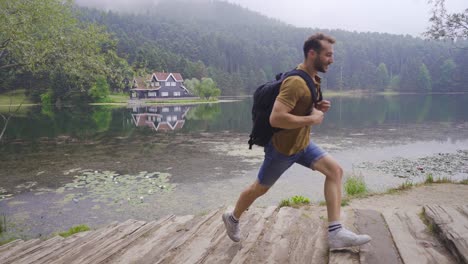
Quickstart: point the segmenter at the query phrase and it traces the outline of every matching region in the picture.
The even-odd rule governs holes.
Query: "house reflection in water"
[[[190,110],[190,106],[149,106],[147,107],[134,107],[132,113],[132,119],[134,123],[137,127],[149,127],[157,131],[169,131],[181,129],[185,123],[185,117],[189,110]]]

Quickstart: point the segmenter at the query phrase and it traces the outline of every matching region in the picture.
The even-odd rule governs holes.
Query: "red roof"
[[[171,74],[175,80],[182,83],[183,79],[180,73],[168,73],[156,72],[152,74],[156,77],[157,81],[166,81],[169,77]]]

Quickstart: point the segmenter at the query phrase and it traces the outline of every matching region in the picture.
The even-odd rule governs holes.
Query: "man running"
[[[328,230],[329,245],[330,249],[336,249],[362,245],[370,241],[370,236],[356,234],[343,227],[340,222],[341,198],[342,200],[341,185],[343,170],[335,159],[310,140],[311,126],[322,124],[324,115],[331,107],[331,101],[323,100],[314,105],[311,93],[304,79],[299,76],[290,76],[283,81],[279,93],[274,104],[270,119],[271,126],[284,129],[275,133],[269,143],[265,147],[265,157],[255,182],[242,192],[236,204],[234,211],[223,214],[222,218],[224,222],[228,236],[235,242],[240,241],[240,235],[239,220],[244,211],[258,198],[266,193],[278,179],[292,164],[297,163],[313,170],[317,170],[326,176],[324,191],[326,201],[329,225]],[[321,33],[313,35],[306,40],[303,47],[304,57],[304,62],[298,65],[297,69],[302,70],[309,74],[315,84],[317,91],[319,91],[321,80],[317,72],[325,73],[333,62],[333,50],[334,38]]]

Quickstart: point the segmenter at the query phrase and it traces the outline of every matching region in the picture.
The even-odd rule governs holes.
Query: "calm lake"
[[[11,120],[0,148],[0,214],[7,222],[7,234],[28,237],[46,236],[79,224],[87,224],[93,228],[130,218],[148,220],[168,215],[202,214],[218,207],[233,205],[242,189],[254,181],[263,157],[263,149],[255,146],[253,150],[248,150],[247,140],[251,127],[251,97],[213,104],[134,107],[111,107],[97,106],[64,108],[56,110],[37,107],[25,108]],[[468,178],[468,94],[450,95],[411,95],[356,97],[331,97],[332,106],[321,125],[312,128],[311,138],[336,158],[345,169],[345,176],[362,176],[372,191],[384,191],[405,182],[422,182],[427,174],[459,180]],[[315,201],[322,201],[324,176],[294,164],[267,194],[256,202],[256,206],[275,205],[282,199],[297,195],[303,195]]]

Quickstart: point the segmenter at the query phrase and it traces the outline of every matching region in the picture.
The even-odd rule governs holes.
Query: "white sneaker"
[[[239,223],[234,223],[230,218],[231,213],[224,213],[222,216],[223,221],[225,225],[227,235],[228,235],[231,240],[235,242],[239,242],[240,240],[240,232]]]
[[[355,246],[359,246],[369,242],[371,241],[371,237],[367,235],[361,235],[355,234],[355,233],[344,228],[340,229],[335,235],[331,236],[329,236],[329,246],[330,250],[341,249]]]

